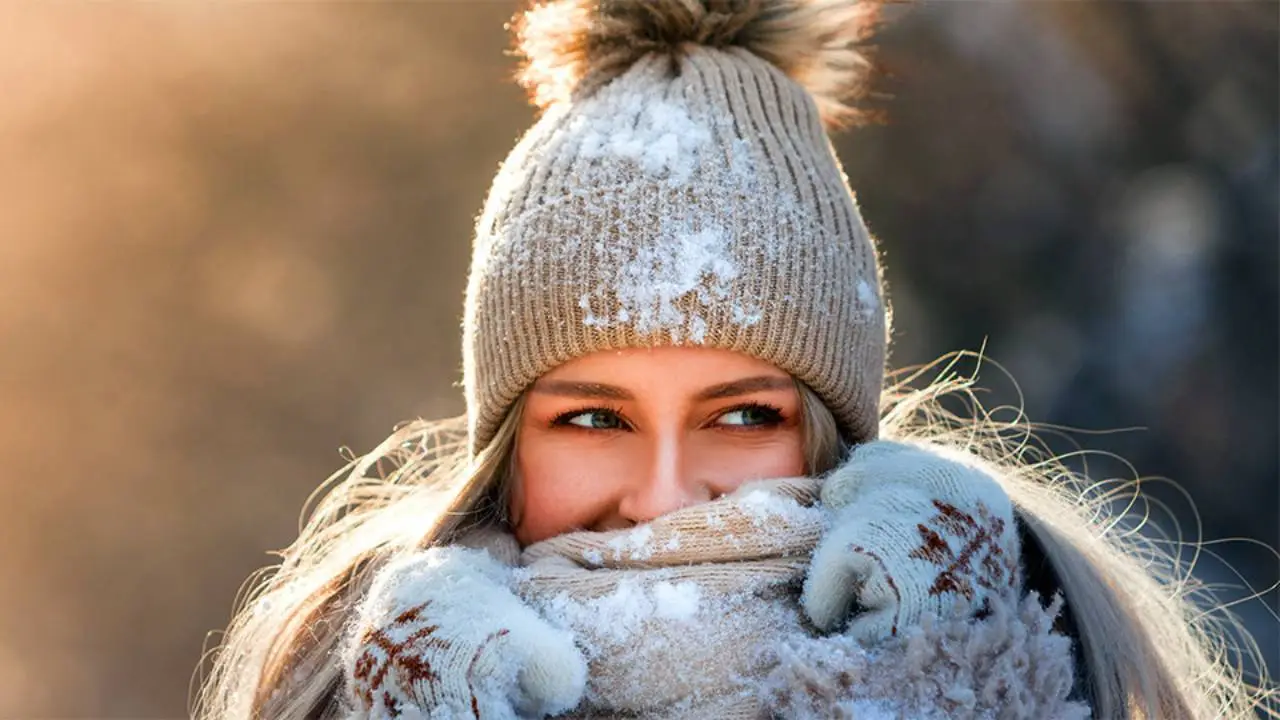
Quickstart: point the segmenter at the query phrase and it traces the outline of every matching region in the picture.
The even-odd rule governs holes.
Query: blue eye
[[[622,423],[616,411],[604,408],[593,408],[591,409],[572,411],[558,416],[553,422],[557,425],[572,425],[580,428],[592,430],[613,430],[622,428]]]
[[[721,415],[719,420],[731,419],[723,424],[749,427],[776,424],[782,421],[781,411],[776,408],[764,405],[754,404],[731,410]]]

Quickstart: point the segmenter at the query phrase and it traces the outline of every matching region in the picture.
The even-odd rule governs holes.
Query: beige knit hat
[[[521,78],[544,113],[511,152],[496,176],[478,222],[465,304],[463,359],[471,452],[477,453],[489,443],[512,403],[539,375],[572,358],[611,348],[694,345],[737,351],[769,362],[809,385],[832,410],[848,440],[861,441],[876,437],[888,322],[874,248],[825,130],[853,114],[842,102],[861,87],[866,62],[854,47],[876,19],[876,3],[847,0],[556,0],[517,17],[517,41],[527,60]]]

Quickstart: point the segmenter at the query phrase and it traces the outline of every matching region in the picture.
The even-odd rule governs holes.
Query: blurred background
[[[174,718],[186,715],[188,687],[206,632],[225,626],[239,583],[294,537],[303,500],[341,462],[339,448],[368,449],[404,419],[461,413],[459,328],[472,222],[495,169],[533,115],[512,83],[504,26],[516,2],[0,3],[0,321],[0,499],[11,514],[0,526],[0,718]],[[1196,509],[1213,545],[1252,586],[1265,589],[1280,575],[1275,556],[1257,544],[1280,545],[1277,453],[1280,325],[1277,131],[1280,6],[1273,2],[968,2],[917,3],[879,37],[888,123],[844,133],[837,144],[871,230],[881,239],[896,318],[894,366],[926,362],[947,351],[982,347],[1017,380],[1030,419],[1090,430],[1143,429],[1073,437],[1084,447],[1120,454],[1143,474],[1175,481],[1151,488],[1194,541]],[[1275,592],[1237,607],[1273,665],[1280,668]],[[1019,401],[1007,377],[983,373],[993,387],[988,404]],[[1205,562],[1206,580],[1242,584],[1225,566]],[[1100,478],[1128,471],[1090,465]]]

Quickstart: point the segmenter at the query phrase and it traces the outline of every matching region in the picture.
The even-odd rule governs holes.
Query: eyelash
[[[747,432],[771,428],[782,424],[786,419],[779,407],[764,403],[748,403],[724,409],[717,417],[718,419],[730,413],[747,410],[763,410],[768,417],[765,421],[754,425],[736,426],[718,426],[733,431]],[[614,414],[626,426],[621,408],[609,406],[592,406],[567,411],[555,417],[551,422],[552,426],[592,432],[603,432],[627,430],[627,427],[615,428],[587,428],[568,422],[581,415],[598,412]]]
[[[621,407],[590,406],[592,407],[579,407],[579,409],[565,411],[552,420],[553,427],[561,427],[576,430],[586,430],[586,432],[602,432],[602,429],[581,427],[569,422],[575,417],[592,413],[607,413],[616,415],[623,425],[628,425],[626,418],[623,418]]]
[[[786,419],[781,408],[767,403],[751,402],[729,408],[720,414],[717,419],[729,413],[745,410],[754,410],[761,411],[764,416],[763,421],[755,425],[737,426],[721,426],[734,430],[749,431],[773,428],[783,424]]]

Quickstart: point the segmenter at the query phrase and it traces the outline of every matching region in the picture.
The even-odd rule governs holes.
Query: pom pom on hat
[[[776,66],[810,92],[827,127],[837,127],[859,116],[847,103],[863,91],[870,63],[856,44],[875,30],[882,0],[554,0],[535,6],[517,16],[514,23],[518,53],[526,59],[517,77],[535,105],[543,109],[593,90],[615,78],[641,58],[653,52],[674,56],[692,45],[720,49],[742,48]]]

